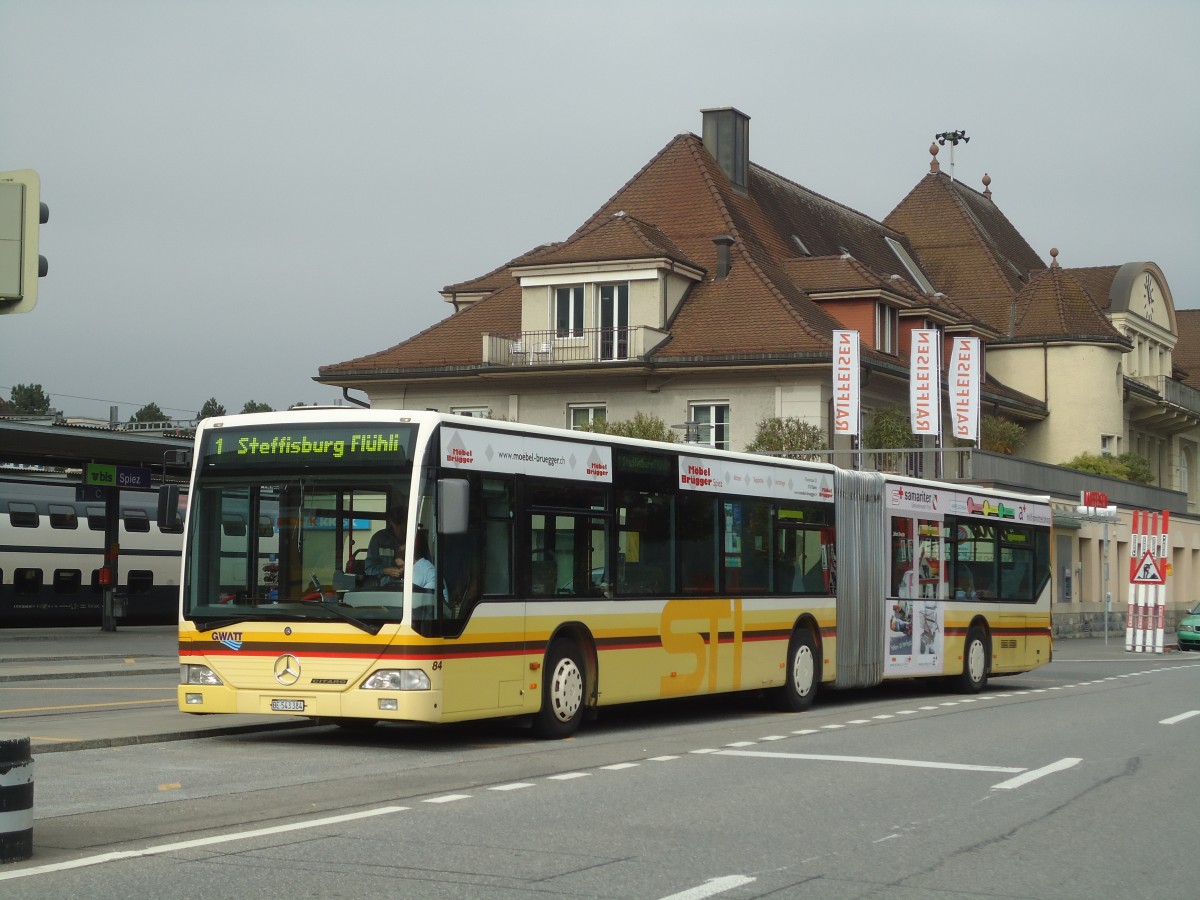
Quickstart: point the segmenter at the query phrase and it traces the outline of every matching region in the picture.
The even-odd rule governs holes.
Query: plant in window
[[[759,420],[755,437],[746,445],[746,451],[754,453],[799,453],[826,449],[825,433],[819,426],[795,417],[770,417]]]
[[[590,427],[581,429],[597,433],[609,434],[655,441],[675,442],[675,435],[661,418],[638,411],[632,419],[609,421],[593,421]]]

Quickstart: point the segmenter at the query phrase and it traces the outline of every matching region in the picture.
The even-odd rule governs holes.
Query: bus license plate
[[[273,699],[270,704],[271,711],[303,712],[305,708],[305,701],[296,699]]]

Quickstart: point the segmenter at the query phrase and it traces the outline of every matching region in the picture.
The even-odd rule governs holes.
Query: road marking
[[[489,790],[496,791],[509,791],[532,787],[536,786],[532,783],[512,783],[490,787]]]
[[[9,880],[85,867],[123,860],[169,853],[234,841],[326,826],[404,811],[410,807],[390,806],[371,810],[282,825],[155,846],[139,850],[111,852],[64,862],[9,871],[0,871],[0,881]]]
[[[604,770],[617,771],[637,767],[641,764],[638,763],[630,762],[624,762],[626,763],[621,763],[599,767]]]
[[[547,776],[551,780],[569,780],[587,777],[591,774],[587,772],[570,772]]]
[[[702,885],[674,894],[661,898],[661,900],[701,900],[753,882],[756,878],[740,875],[731,875],[711,879]]]
[[[1200,715],[1200,710],[1185,712],[1184,713],[1159,721],[1159,724],[1168,725],[1172,725],[1198,715]]]
[[[908,767],[964,771],[1007,773],[1020,773],[1028,771],[1023,767],[1007,767],[970,764],[948,763],[918,760],[838,755],[785,753],[769,751],[722,750],[720,754],[725,755],[804,760],[843,762]]]
[[[168,783],[166,784],[159,784],[158,789],[159,791],[182,790],[182,783]]]
[[[1065,758],[1036,770],[1027,771],[1016,777],[992,786],[992,790],[1008,790],[1015,789],[1047,775],[1073,767],[1083,760],[1080,758]]]
[[[55,706],[7,709],[0,709],[0,715],[10,714],[46,712],[69,710],[81,710],[153,704],[176,703],[176,697],[142,700],[118,701],[104,703],[78,704]]]
[[[428,799],[421,802],[433,804],[441,804],[459,801],[460,800],[470,799],[470,795],[460,794],[452,794]]]

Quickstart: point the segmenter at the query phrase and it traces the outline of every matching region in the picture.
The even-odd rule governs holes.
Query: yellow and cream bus
[[[523,715],[546,737],[565,737],[598,706],[735,691],[769,692],[784,711],[808,709],[819,687],[866,687],[892,677],[950,676],[969,692],[982,690],[989,676],[1027,671],[1050,660],[1050,509],[1048,499],[843,469],[824,464],[416,411],[314,408],[206,419],[198,430],[186,516],[181,584],[179,709],[186,712],[300,715],[351,726],[386,720],[435,723]],[[366,553],[391,514],[403,539],[383,570]],[[165,518],[176,514],[171,487],[159,502]]]

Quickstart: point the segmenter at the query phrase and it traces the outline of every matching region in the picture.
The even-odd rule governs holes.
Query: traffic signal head
[[[40,199],[40,178],[34,170],[27,169],[0,173],[0,314],[29,312],[37,303],[38,278],[46,275],[48,268],[47,260],[38,253],[39,225],[48,222],[48,208]]]

